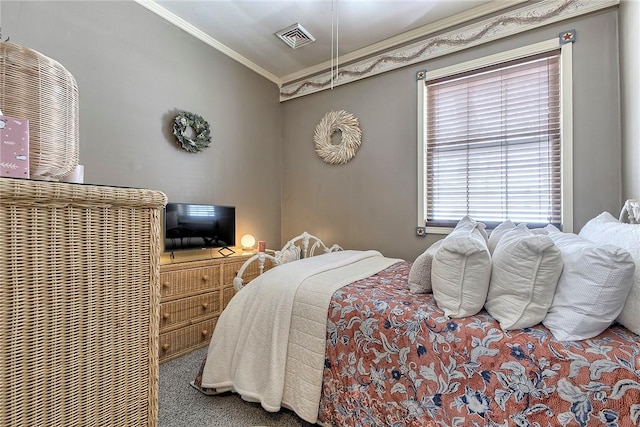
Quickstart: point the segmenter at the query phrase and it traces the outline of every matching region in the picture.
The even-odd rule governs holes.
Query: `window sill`
[[[438,234],[442,235],[449,234],[453,231],[454,227],[444,227],[430,226],[426,226],[425,229],[427,235],[432,234]]]

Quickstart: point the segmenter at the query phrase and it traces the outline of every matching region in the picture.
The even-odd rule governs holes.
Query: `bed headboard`
[[[263,274],[265,261],[268,259],[276,266],[289,262],[313,256],[316,254],[316,250],[320,250],[324,253],[339,251],[344,249],[335,243],[329,248],[316,236],[312,235],[305,231],[301,234],[291,239],[279,250],[274,252],[274,256],[264,252],[259,252],[248,259],[239,270],[233,282],[235,290],[238,291],[244,286],[242,276],[247,267],[254,262],[258,262],[259,266],[259,274]]]

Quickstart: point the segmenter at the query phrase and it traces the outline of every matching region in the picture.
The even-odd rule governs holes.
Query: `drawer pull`
[[[162,345],[162,349],[166,351],[167,350],[170,348],[170,344],[166,343]]]
[[[207,281],[209,280],[209,276],[207,275],[203,275],[202,278],[203,281]]]
[[[170,287],[170,282],[166,281],[164,282],[163,283],[163,287]]]
[[[210,303],[206,303],[206,302],[202,304],[202,308],[205,310],[208,308],[209,304]]]
[[[170,318],[170,314],[168,313],[164,313],[162,317],[166,320]]]
[[[208,335],[208,330],[204,329],[203,331],[202,329],[202,336],[205,337]]]

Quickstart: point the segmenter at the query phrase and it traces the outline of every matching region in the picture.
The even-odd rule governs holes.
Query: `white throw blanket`
[[[376,251],[342,251],[317,256],[281,265],[266,272],[236,294],[219,318],[210,344],[202,378],[202,387],[214,389],[218,392],[235,391],[248,401],[260,402],[267,411],[277,412],[283,405],[293,410],[302,418],[312,423],[316,422],[322,382],[327,314],[331,297],[336,290],[349,283],[375,274],[399,260],[386,258]]]

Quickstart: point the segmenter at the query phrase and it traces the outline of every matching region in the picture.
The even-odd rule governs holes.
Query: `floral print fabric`
[[[458,319],[448,319],[435,303],[431,294],[413,294],[408,290],[407,279],[411,264],[401,261],[378,274],[343,287],[334,294],[328,314],[326,357],[319,419],[323,424],[337,426],[632,426],[640,425],[640,337],[620,326],[612,326],[596,338],[575,342],[558,342],[543,325],[520,330],[504,331],[484,310],[474,316]]]

